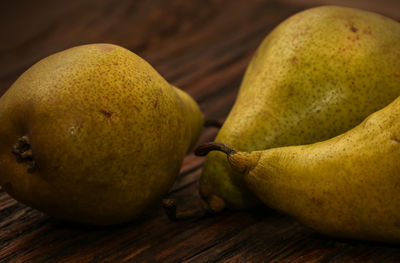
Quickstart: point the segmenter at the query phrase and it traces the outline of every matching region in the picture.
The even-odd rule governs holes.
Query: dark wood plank
[[[189,92],[198,102],[207,117],[223,121],[233,104],[245,69],[253,53],[260,42],[278,23],[297,11],[320,4],[345,4],[343,0],[296,0],[274,1],[249,0],[245,1],[211,0],[146,0],[137,1],[123,0],[104,0],[36,1],[18,0],[9,1],[2,6],[0,18],[0,94],[4,93],[20,74],[38,60],[55,52],[80,44],[99,42],[109,42],[124,46],[146,59],[171,83]],[[125,225],[105,228],[81,226],[59,221],[17,202],[0,189],[0,262],[242,262],[400,262],[400,247],[396,245],[335,239],[322,236],[292,220],[265,207],[257,211],[239,212],[229,211],[210,217],[179,222],[170,222],[165,215],[160,204],[151,208],[138,220]],[[188,154],[182,167],[180,177],[172,188],[170,195],[178,198],[197,195],[198,181],[204,159]],[[400,21],[400,2],[391,0],[371,1],[355,0],[348,5],[378,11]],[[214,128],[206,128],[199,143],[213,140],[218,130]]]

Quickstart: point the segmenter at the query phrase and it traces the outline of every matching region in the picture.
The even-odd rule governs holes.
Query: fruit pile
[[[236,102],[215,140],[199,147],[195,154],[207,156],[200,182],[200,191],[209,211],[217,212],[227,207],[234,209],[262,208],[262,204],[292,216],[308,226],[326,235],[390,242],[400,242],[400,79],[400,23],[371,12],[336,6],[324,6],[303,11],[289,18],[273,30],[260,45],[246,71]],[[109,44],[91,44],[68,49],[41,60],[25,72],[0,99],[0,185],[17,200],[58,218],[86,224],[103,225],[120,224],[134,219],[165,196],[177,177],[184,157],[196,142],[202,130],[204,119],[196,102],[187,94],[171,85],[140,57],[121,47]]]

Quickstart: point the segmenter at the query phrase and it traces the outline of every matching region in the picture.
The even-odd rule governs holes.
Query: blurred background
[[[265,36],[277,25],[292,14],[311,7],[322,5],[343,5],[377,12],[400,21],[400,0],[394,0],[173,0],[76,0],[62,1],[2,0],[0,12],[0,96],[29,67],[39,60],[51,54],[77,45],[100,42],[113,43],[127,48],[141,56],[156,68],[169,82],[191,94],[197,101],[208,118],[224,120],[233,104],[245,69],[255,50]],[[226,212],[214,217],[177,223],[169,222],[160,206],[153,209],[140,220],[128,225],[113,229],[86,229],[53,221],[39,212],[14,201],[0,187],[0,262],[97,262],[102,261],[161,262],[180,262],[184,259],[193,262],[214,262],[221,261],[248,262],[285,261],[308,262],[327,262],[334,258],[338,262],[368,262],[392,259],[395,254],[400,261],[400,249],[396,246],[338,240],[321,237],[288,218],[271,212],[252,213]],[[180,178],[170,193],[183,195],[197,192],[197,183],[204,159],[189,154],[185,159]],[[199,142],[212,141],[218,130],[214,128],[207,128]]]
[[[242,73],[251,54],[260,42],[274,26],[295,12],[314,6],[329,4],[342,5],[375,11],[398,20],[400,16],[400,0],[350,0],[218,0],[78,0],[60,1],[44,0],[38,1],[17,0],[13,1],[2,1],[0,21],[1,34],[0,51],[0,94],[4,92],[21,73],[38,60],[58,51],[81,44],[99,42],[107,42],[121,45],[133,51],[146,59],[171,82],[184,89],[193,89],[192,95],[198,96],[196,88],[217,89],[217,83],[205,79],[222,78],[220,71],[227,77],[225,81],[230,82]]]

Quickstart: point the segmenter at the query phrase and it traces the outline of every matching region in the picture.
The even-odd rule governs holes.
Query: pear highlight
[[[313,144],[300,146],[291,146],[251,152],[238,152],[230,147],[216,143],[211,143],[204,145],[195,152],[200,155],[204,155],[211,150],[224,151],[228,156],[228,161],[233,169],[242,176],[248,187],[267,206],[294,217],[307,226],[327,235],[339,237],[388,242],[400,242],[400,197],[398,193],[400,188],[400,97],[385,108],[372,114],[356,127],[343,134],[328,140]]]
[[[52,55],[40,61],[27,70],[0,99],[0,185],[12,196],[19,201],[55,217],[84,224],[105,225],[124,223],[135,218],[165,195],[178,175],[181,164],[186,153],[195,143],[202,129],[203,117],[196,102],[185,92],[172,86],[164,79],[145,61],[133,53],[119,46],[108,44],[92,44],[72,48]]]
[[[254,151],[283,146],[308,144],[334,137],[354,127],[370,114],[384,107],[400,95],[400,80],[399,76],[400,60],[400,23],[375,13],[350,8],[334,6],[324,6],[303,11],[289,18],[273,30],[260,45],[247,69],[234,106],[214,141],[228,144],[241,151]],[[259,200],[246,188],[241,176],[231,169],[224,155],[214,151],[207,157],[200,180],[200,192],[206,201],[218,199],[233,209],[245,209],[259,205]],[[214,211],[222,208],[215,208],[209,203],[209,208]]]

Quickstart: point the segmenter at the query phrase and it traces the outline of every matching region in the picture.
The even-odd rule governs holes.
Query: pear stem
[[[210,213],[205,204],[198,205],[197,207],[185,207],[185,203],[177,205],[177,200],[173,198],[167,198],[162,200],[162,204],[165,212],[168,217],[171,221],[184,220],[204,217]],[[203,200],[198,200],[201,201]]]
[[[223,124],[223,123],[215,119],[205,119],[203,126],[206,127],[210,127],[221,128]]]
[[[215,142],[209,142],[199,146],[195,151],[195,155],[199,156],[203,156],[207,155],[210,151],[218,151],[223,152],[229,156],[229,155],[237,153],[237,151],[232,147],[223,143]]]

